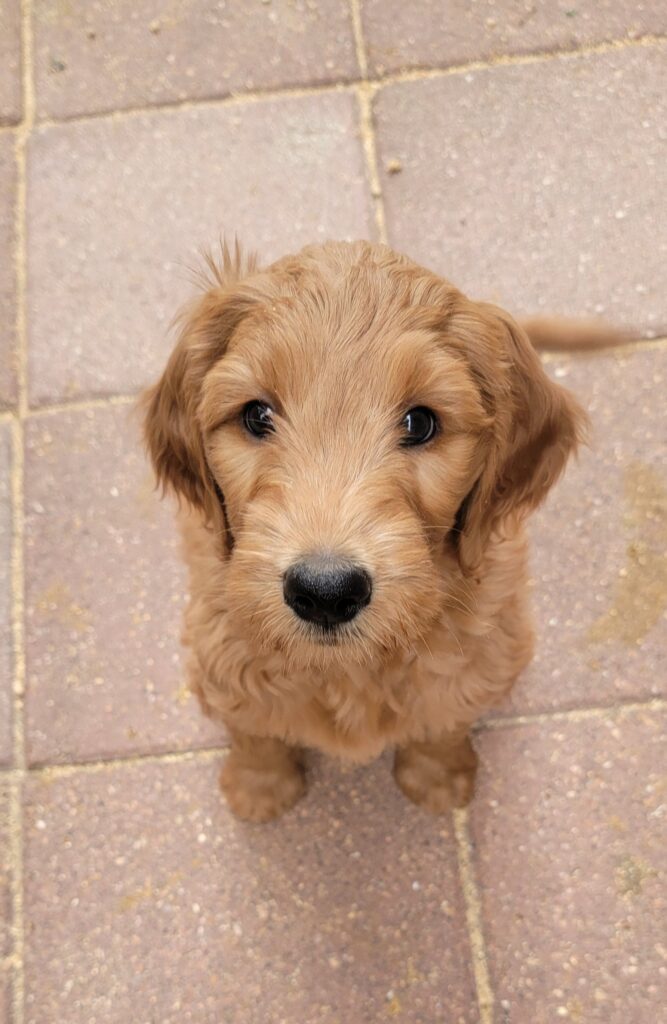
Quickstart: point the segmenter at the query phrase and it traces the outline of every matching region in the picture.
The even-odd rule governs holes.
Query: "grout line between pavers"
[[[21,24],[23,117],[16,129],[16,171],[17,175],[15,272],[16,276],[16,367],[18,390],[18,402],[12,421],[13,455],[11,480],[12,484],[12,625],[14,668],[13,701],[13,769],[11,782],[9,815],[13,949],[12,953],[13,975],[12,1016],[13,1024],[24,1024],[24,952],[25,948],[24,905],[23,791],[26,769],[24,713],[26,666],[24,613],[25,607],[24,523],[25,487],[24,458],[24,426],[28,410],[28,289],[27,266],[27,146],[34,122],[35,108],[32,57],[32,13],[30,0],[21,0]]]
[[[363,147],[369,186],[373,208],[378,240],[386,245],[388,237],[381,182],[378,169],[376,140],[374,131],[372,107],[374,88],[368,81],[368,63],[361,15],[360,0],[349,0],[352,18],[357,59],[361,75],[361,81],[356,84],[356,93],[359,112],[359,129]]]
[[[99,408],[106,408],[116,406],[131,406],[138,402],[140,396],[140,392],[128,394],[117,394],[100,397],[77,399],[71,401],[57,402],[32,408],[27,413],[28,419],[42,418],[62,413],[68,413]]]
[[[229,746],[227,741],[210,747],[192,748],[174,751],[130,754],[77,762],[36,764],[19,770],[9,767],[0,767],[0,779],[10,780],[18,778],[40,776],[49,778],[75,774],[79,772],[92,772],[157,763],[178,763],[201,759],[207,760],[226,752]],[[613,720],[630,714],[659,712],[667,710],[667,698],[651,698],[647,700],[604,706],[598,706],[488,719],[474,726],[472,732],[478,735],[489,731],[541,724],[564,722],[576,722],[594,719]]]
[[[46,764],[33,766],[28,769],[29,776],[50,780],[77,774],[97,773],[127,767],[135,767],[154,764],[178,764],[196,761],[209,762],[229,750],[229,741],[212,746],[159,753],[132,754],[104,759],[56,764]]]
[[[372,101],[373,97],[371,88],[363,84],[357,87],[357,99],[359,107],[360,131],[363,145],[371,197],[373,204],[375,222],[379,241],[388,245],[387,224],[377,160],[377,148],[373,122]]]
[[[563,722],[578,722],[593,719],[612,719],[626,715],[644,712],[659,712],[667,710],[667,698],[658,697],[640,701],[629,701],[625,703],[549,711],[487,719],[473,726],[473,732],[479,734],[489,731],[525,726]]]
[[[373,82],[380,86],[441,78],[502,67],[522,66],[540,63],[564,61],[610,53],[633,48],[659,46],[667,41],[667,36],[648,33],[633,39],[626,38],[600,42],[567,49],[538,50],[523,54],[501,54],[484,59],[477,59],[452,65],[410,69],[372,78]]]
[[[224,95],[190,99],[167,101],[160,103],[100,111],[91,111],[60,118],[44,118],[37,121],[35,127],[40,130],[105,121],[120,122],[130,118],[148,115],[155,113],[167,115],[199,110],[234,108],[241,105],[253,105],[277,99],[299,99],[311,96],[350,93],[359,82],[358,76],[349,78],[309,85],[294,86],[290,85],[271,88],[228,93]]]
[[[68,400],[50,403],[26,409],[23,419],[29,420],[91,409],[119,406],[131,406],[139,400],[142,391],[138,392]],[[667,348],[667,336],[654,339],[641,339],[600,350],[580,350],[540,351],[540,359],[546,363],[557,362],[570,357],[589,357],[610,355],[628,357],[638,351],[663,350]],[[373,184],[371,167],[367,167],[372,195],[376,203],[376,212],[380,210],[380,216],[376,216],[376,225],[382,241],[387,241],[381,190],[378,196],[375,191],[380,187]],[[17,418],[18,414],[17,410],[8,409],[0,411],[0,422],[11,422]],[[372,141],[364,139],[364,145],[372,145]],[[360,117],[364,116],[360,106]],[[368,130],[372,131],[370,124]],[[362,133],[366,130],[364,126]]]
[[[346,92],[363,84],[377,91],[386,86],[441,78],[501,67],[518,66],[599,55],[633,48],[659,46],[667,41],[667,35],[647,34],[633,39],[624,38],[568,49],[536,51],[528,54],[501,55],[444,66],[418,68],[379,75],[368,75],[365,47],[361,61],[358,39],[362,37],[361,17],[359,11],[359,0],[349,0],[361,76],[308,85],[274,87],[233,93],[224,96],[170,101],[103,111],[93,111],[60,118],[44,118],[35,123],[39,129],[106,120],[117,121],[130,117],[158,112],[167,114],[190,110],[250,104],[272,99],[297,98],[334,92]],[[15,130],[17,126],[7,126],[7,130]]]
[[[485,940],[483,930],[481,902],[474,868],[472,846],[469,833],[468,814],[466,809],[453,810],[453,819],[460,884],[462,889],[467,926],[470,942],[473,969],[479,1013],[479,1024],[493,1024],[494,1016],[494,994],[491,986]]]
[[[354,39],[357,61],[361,78],[365,82],[368,78],[368,62],[363,32],[363,27],[361,13],[360,0],[349,0],[349,5],[352,22]]]

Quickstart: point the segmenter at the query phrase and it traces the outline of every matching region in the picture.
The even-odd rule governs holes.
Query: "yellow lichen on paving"
[[[626,564],[619,574],[612,606],[590,626],[587,638],[594,643],[616,639],[629,646],[639,644],[655,625],[667,608],[667,489],[657,470],[640,462],[632,462],[624,473],[624,526],[631,536],[627,549]]]
[[[192,693],[189,687],[185,683],[173,692],[173,699],[181,706],[186,706],[192,697]]]
[[[658,876],[658,872],[644,861],[627,854],[619,865],[616,871],[616,883],[619,894],[623,896],[634,896],[642,893],[644,884],[647,880]]]
[[[40,614],[53,618],[63,626],[77,633],[85,633],[92,628],[90,611],[76,603],[67,584],[56,582],[38,595],[36,602],[36,609]]]
[[[391,1017],[395,1017],[399,1016],[402,1012],[402,1005],[397,995],[393,995],[388,1003],[387,1008],[387,1014]]]
[[[133,909],[142,904],[163,900],[167,895],[181,880],[183,876],[181,871],[174,871],[169,874],[162,885],[156,886],[149,880],[140,888],[128,893],[119,901],[118,908],[120,912],[126,912]]]

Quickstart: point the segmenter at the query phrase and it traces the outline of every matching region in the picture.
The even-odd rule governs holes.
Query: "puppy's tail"
[[[532,344],[538,350],[567,351],[573,350],[588,351],[622,345],[637,340],[639,336],[630,330],[617,329],[597,320],[572,320],[565,318],[538,316],[522,320],[521,325],[527,333]]]

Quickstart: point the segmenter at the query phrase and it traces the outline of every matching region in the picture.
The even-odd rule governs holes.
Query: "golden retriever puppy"
[[[311,246],[264,269],[225,249],[200,298],[182,315],[180,336],[162,378],[147,396],[145,433],[158,480],[185,500],[180,513],[191,591],[185,626],[191,686],[206,713],[224,723],[232,740],[220,781],[230,807],[240,818],[264,822],[288,810],[305,791],[303,748],[310,748],[362,762],[393,746],[395,782],[410,799],[436,814],[464,805],[471,798],[476,760],[467,732],[474,720],[506,694],[531,656],[533,642],[526,589],[527,551],[523,520],[543,499],[580,441],[587,419],[573,397],[547,377],[525,331],[505,311],[464,297],[452,284],[381,245],[360,242]]]

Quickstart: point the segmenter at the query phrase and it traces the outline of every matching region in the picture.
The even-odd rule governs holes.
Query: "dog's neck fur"
[[[285,651],[259,649],[235,616],[225,584],[226,564],[220,557],[215,538],[198,517],[188,513],[182,517],[184,539],[192,576],[193,599],[186,613],[186,640],[197,653],[191,659],[190,685],[207,713],[249,734],[278,736],[292,744],[315,747],[345,759],[367,761],[408,735],[428,739],[433,723],[453,730],[476,719],[480,709],[499,700],[531,655],[531,636],[523,593],[526,574],[526,540],[518,526],[512,536],[490,542],[480,571],[472,581],[455,575],[456,557],[453,552],[443,554],[442,572],[451,572],[452,585],[444,591],[441,612],[424,637],[408,650],[395,650],[383,658],[363,662],[358,659],[320,658],[316,649],[310,662],[299,664]],[[508,628],[518,617],[526,624],[523,632]],[[469,680],[465,689],[459,685],[462,673]]]

